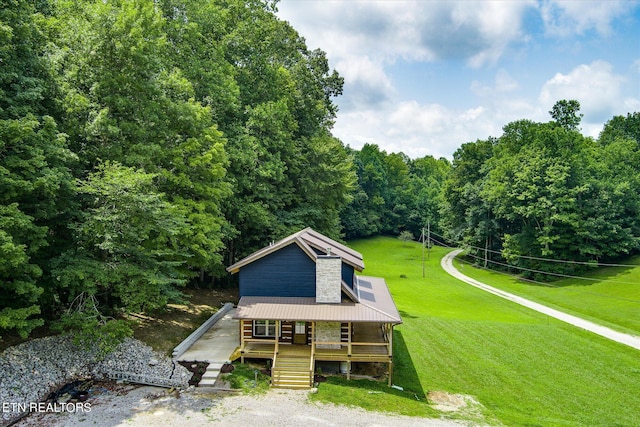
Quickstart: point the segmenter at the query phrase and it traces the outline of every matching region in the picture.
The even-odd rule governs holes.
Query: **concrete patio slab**
[[[226,363],[239,344],[239,321],[232,318],[236,312],[234,308],[228,312],[219,320],[200,338],[187,350],[176,360],[180,361],[199,361],[213,363]]]

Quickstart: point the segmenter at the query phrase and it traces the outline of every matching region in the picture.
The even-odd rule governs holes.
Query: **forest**
[[[523,120],[504,125],[502,136],[462,144],[451,160],[429,156],[412,160],[402,153],[388,153],[371,143],[355,150],[333,136],[331,130],[338,111],[334,99],[342,94],[344,80],[329,65],[324,51],[308,49],[303,38],[289,24],[276,18],[277,1],[245,0],[0,0],[0,335],[10,333],[25,337],[43,323],[63,330],[82,329],[86,335],[105,333],[118,337],[132,333],[121,314],[158,310],[181,298],[184,286],[208,287],[228,284],[225,266],[271,242],[307,226],[340,240],[408,231],[417,239],[428,222],[436,238],[467,246],[480,262],[496,261],[537,274],[543,258],[585,261],[585,265],[636,253],[640,250],[640,112],[611,118],[597,140],[580,134],[580,104],[573,100],[557,101],[546,124]]]

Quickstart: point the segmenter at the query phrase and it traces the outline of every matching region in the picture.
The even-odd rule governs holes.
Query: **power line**
[[[534,256],[518,255],[514,254],[512,257],[529,259],[549,262],[560,263],[574,264],[591,266],[598,267],[616,267],[635,268],[640,265],[626,264],[604,263],[597,262],[581,261],[560,260],[558,259],[535,257]],[[473,245],[465,244],[459,242],[461,245],[482,251],[485,251],[485,249]],[[502,252],[488,249],[486,249],[489,252],[498,254],[502,256]],[[431,234],[434,234],[444,239],[449,240],[445,237],[438,234],[431,230]]]
[[[542,271],[513,266],[495,261],[489,259],[489,262],[512,268],[545,274],[582,280],[586,280],[624,284],[636,285],[638,283],[632,282],[628,282],[605,279],[586,278],[586,277],[564,275],[557,273],[550,273]],[[502,271],[485,268],[474,264],[461,258],[456,257],[456,259],[471,266],[484,270],[508,276],[516,280],[520,280],[544,286],[558,289],[564,287],[535,280],[533,279],[524,278]],[[636,303],[640,304],[640,300],[636,300],[624,298],[598,293],[590,292],[579,290],[574,290],[574,292],[589,295],[598,296],[606,298],[630,302]],[[445,243],[432,238],[433,241],[446,247],[453,248]],[[484,260],[484,258],[469,254],[468,255],[474,258]]]
[[[456,260],[469,265],[473,267],[482,269],[491,272],[500,274],[511,277],[516,280],[520,280],[529,282],[548,287],[555,288],[563,288],[563,287],[530,279],[524,278],[505,272],[498,270],[492,270],[475,265],[470,262],[465,260],[461,258],[456,257]],[[589,292],[581,290],[574,290],[574,292],[589,295],[597,296],[612,299],[636,303],[640,304],[640,300],[636,300],[608,295],[599,293]],[[618,283],[629,283],[627,282],[615,282]]]
[[[505,267],[518,269],[520,270],[548,275],[565,278],[584,280],[592,281],[605,282],[617,283],[622,284],[630,284],[634,285],[638,283],[634,282],[628,282],[612,280],[607,279],[591,278],[586,277],[569,275],[560,273],[548,272],[540,270],[516,266],[492,260],[487,260],[489,262],[500,265]],[[484,258],[472,254],[468,254],[468,256],[478,259],[484,260]]]
[[[554,276],[558,277],[599,282],[604,282],[636,285],[636,282],[628,282],[615,280],[583,277],[581,276],[576,276],[559,273],[550,272],[518,266],[508,264],[489,259],[488,262],[509,268],[514,269],[536,273]],[[530,279],[520,278],[524,280],[552,287],[559,288],[560,286],[548,284]],[[484,258],[468,253],[466,254],[469,256],[476,259],[484,260]],[[451,248],[451,246],[432,238],[433,241],[447,247]],[[488,271],[488,268],[478,267]],[[492,271],[498,271],[496,270],[489,270]]]

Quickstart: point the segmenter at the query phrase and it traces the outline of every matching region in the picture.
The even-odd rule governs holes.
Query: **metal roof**
[[[356,290],[359,297],[360,303],[345,299],[339,304],[330,304],[316,303],[314,297],[265,297],[245,296],[240,299],[234,318],[239,319],[246,319],[302,321],[370,322],[391,323],[398,324],[402,321],[384,279],[375,277],[359,276]]]
[[[328,249],[331,249],[331,254],[340,256],[345,263],[352,266],[356,271],[362,271],[364,268],[363,256],[358,252],[327,237],[317,232],[310,228],[306,228],[281,240],[257,251],[228,267],[226,270],[233,274],[239,271],[240,268],[291,244],[296,244],[315,262],[318,256],[315,250],[319,251],[326,255]]]

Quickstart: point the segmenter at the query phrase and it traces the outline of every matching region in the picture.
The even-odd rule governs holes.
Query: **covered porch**
[[[393,353],[393,323],[351,322],[338,323],[339,327],[335,327],[335,322],[306,322],[309,336],[307,344],[294,344],[289,341],[283,342],[281,332],[270,338],[255,338],[248,332],[254,329],[252,320],[240,320],[241,335],[240,355],[243,363],[245,358],[271,359],[273,372],[277,372],[281,365],[290,364],[293,357],[299,360],[298,366],[308,374],[309,381],[311,386],[316,361],[329,361],[346,362],[347,366],[346,375],[350,380],[351,362],[379,362],[388,363],[388,384],[392,385]],[[282,331],[283,321],[275,321],[277,331]],[[300,362],[303,357],[307,363]],[[331,332],[332,327],[338,331]]]
[[[296,380],[308,387],[312,384],[316,361],[346,363],[347,379],[351,374],[351,364],[357,362],[380,363],[388,364],[388,382],[392,385],[393,355],[393,327],[402,321],[383,278],[371,277],[358,277],[351,297],[344,296],[339,303],[318,303],[314,297],[243,296],[239,301],[235,318],[239,320],[240,336],[240,355],[243,362],[245,358],[272,359],[272,372],[280,372],[281,367],[286,366],[288,370],[283,369],[282,378],[296,376]]]

